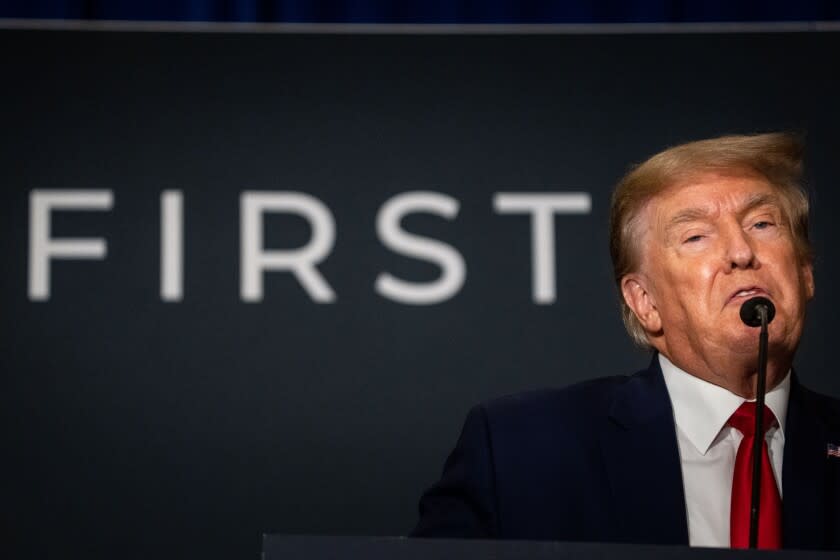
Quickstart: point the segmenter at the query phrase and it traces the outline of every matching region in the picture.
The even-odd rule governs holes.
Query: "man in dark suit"
[[[814,393],[801,385],[791,366],[804,324],[806,302],[814,296],[812,257],[808,236],[808,199],[800,187],[801,149],[796,139],[782,133],[705,139],[671,148],[635,167],[617,186],[611,206],[611,252],[624,320],[632,339],[654,352],[650,368],[632,375],[598,379],[559,390],[539,391],[502,398],[472,409],[440,480],[422,496],[415,536],[624,542],[746,547],[753,441],[761,437],[761,517],[759,521],[759,547],[840,549],[840,401]],[[769,329],[765,434],[754,435],[757,329],[745,325],[738,316],[742,302],[757,295],[771,299],[777,311]]]

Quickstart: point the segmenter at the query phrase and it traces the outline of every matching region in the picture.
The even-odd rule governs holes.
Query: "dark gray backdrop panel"
[[[675,142],[732,132],[795,129],[807,133],[809,181],[813,191],[818,293],[797,363],[805,381],[818,390],[840,396],[840,381],[829,364],[837,271],[832,224],[837,198],[840,86],[836,66],[840,37],[837,33],[642,35],[298,35],[3,31],[0,36],[3,76],[0,175],[3,196],[0,247],[4,265],[0,327],[4,464],[3,521],[17,537],[12,546],[31,555],[85,550],[90,554],[256,556],[262,531],[398,535],[412,527],[417,496],[436,477],[469,405],[498,394],[632,371],[647,364],[648,356],[632,348],[620,324],[605,245],[609,190],[629,164]],[[239,193],[244,190],[298,190],[321,199],[336,217],[337,245],[320,268],[339,297],[333,305],[314,304],[289,274],[267,274],[265,301],[250,305],[239,300]],[[456,246],[467,263],[467,282],[455,298],[435,306],[406,306],[381,298],[372,285],[382,270],[416,281],[435,279],[437,267],[392,253],[375,236],[377,208],[395,194],[416,189],[440,191],[460,200],[460,214],[452,221],[421,214],[406,219],[405,228]],[[115,202],[110,212],[64,212],[54,220],[56,237],[105,236],[109,251],[106,261],[53,262],[51,301],[38,303],[27,299],[28,196],[31,189],[113,189]],[[557,303],[543,307],[532,303],[529,218],[494,214],[491,195],[500,191],[584,191],[592,194],[592,214],[556,218]],[[185,297],[181,303],[162,303],[159,294],[159,196],[163,189],[182,189],[185,202]],[[267,241],[276,248],[304,244],[310,231],[301,219],[274,217],[267,222]]]

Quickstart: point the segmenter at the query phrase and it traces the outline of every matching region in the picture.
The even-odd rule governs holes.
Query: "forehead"
[[[753,206],[757,203],[778,205],[779,201],[776,189],[764,178],[753,175],[729,175],[717,173],[704,173],[667,188],[649,201],[647,217],[650,221],[648,226],[666,225],[674,219],[688,220],[692,217],[699,219],[706,217],[713,218],[725,213],[738,213]]]

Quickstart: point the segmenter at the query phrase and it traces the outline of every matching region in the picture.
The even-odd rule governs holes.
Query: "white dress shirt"
[[[729,418],[746,399],[718,386],[686,373],[660,354],[659,360],[673,409],[682,470],[688,526],[689,542],[691,546],[730,547],[730,513],[732,481],[737,450],[743,436],[738,430],[725,424]],[[784,430],[790,386],[790,372],[783,381],[766,394],[765,402],[775,415],[779,425],[768,430],[766,437],[771,465],[781,496],[782,488],[782,467],[784,443]]]

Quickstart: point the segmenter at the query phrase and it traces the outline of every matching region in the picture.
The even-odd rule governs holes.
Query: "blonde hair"
[[[621,295],[621,281],[624,276],[638,270],[641,251],[638,235],[634,235],[640,214],[650,200],[670,187],[676,186],[704,173],[712,172],[757,175],[767,180],[779,192],[783,211],[801,262],[812,262],[813,252],[808,236],[808,222],[809,204],[808,196],[801,184],[802,144],[797,136],[785,132],[749,135],[732,135],[686,143],[669,148],[636,165],[619,181],[612,195],[610,215],[610,248],[615,280]],[[621,313],[627,331],[636,344],[645,348],[650,348],[646,330],[621,296]]]

